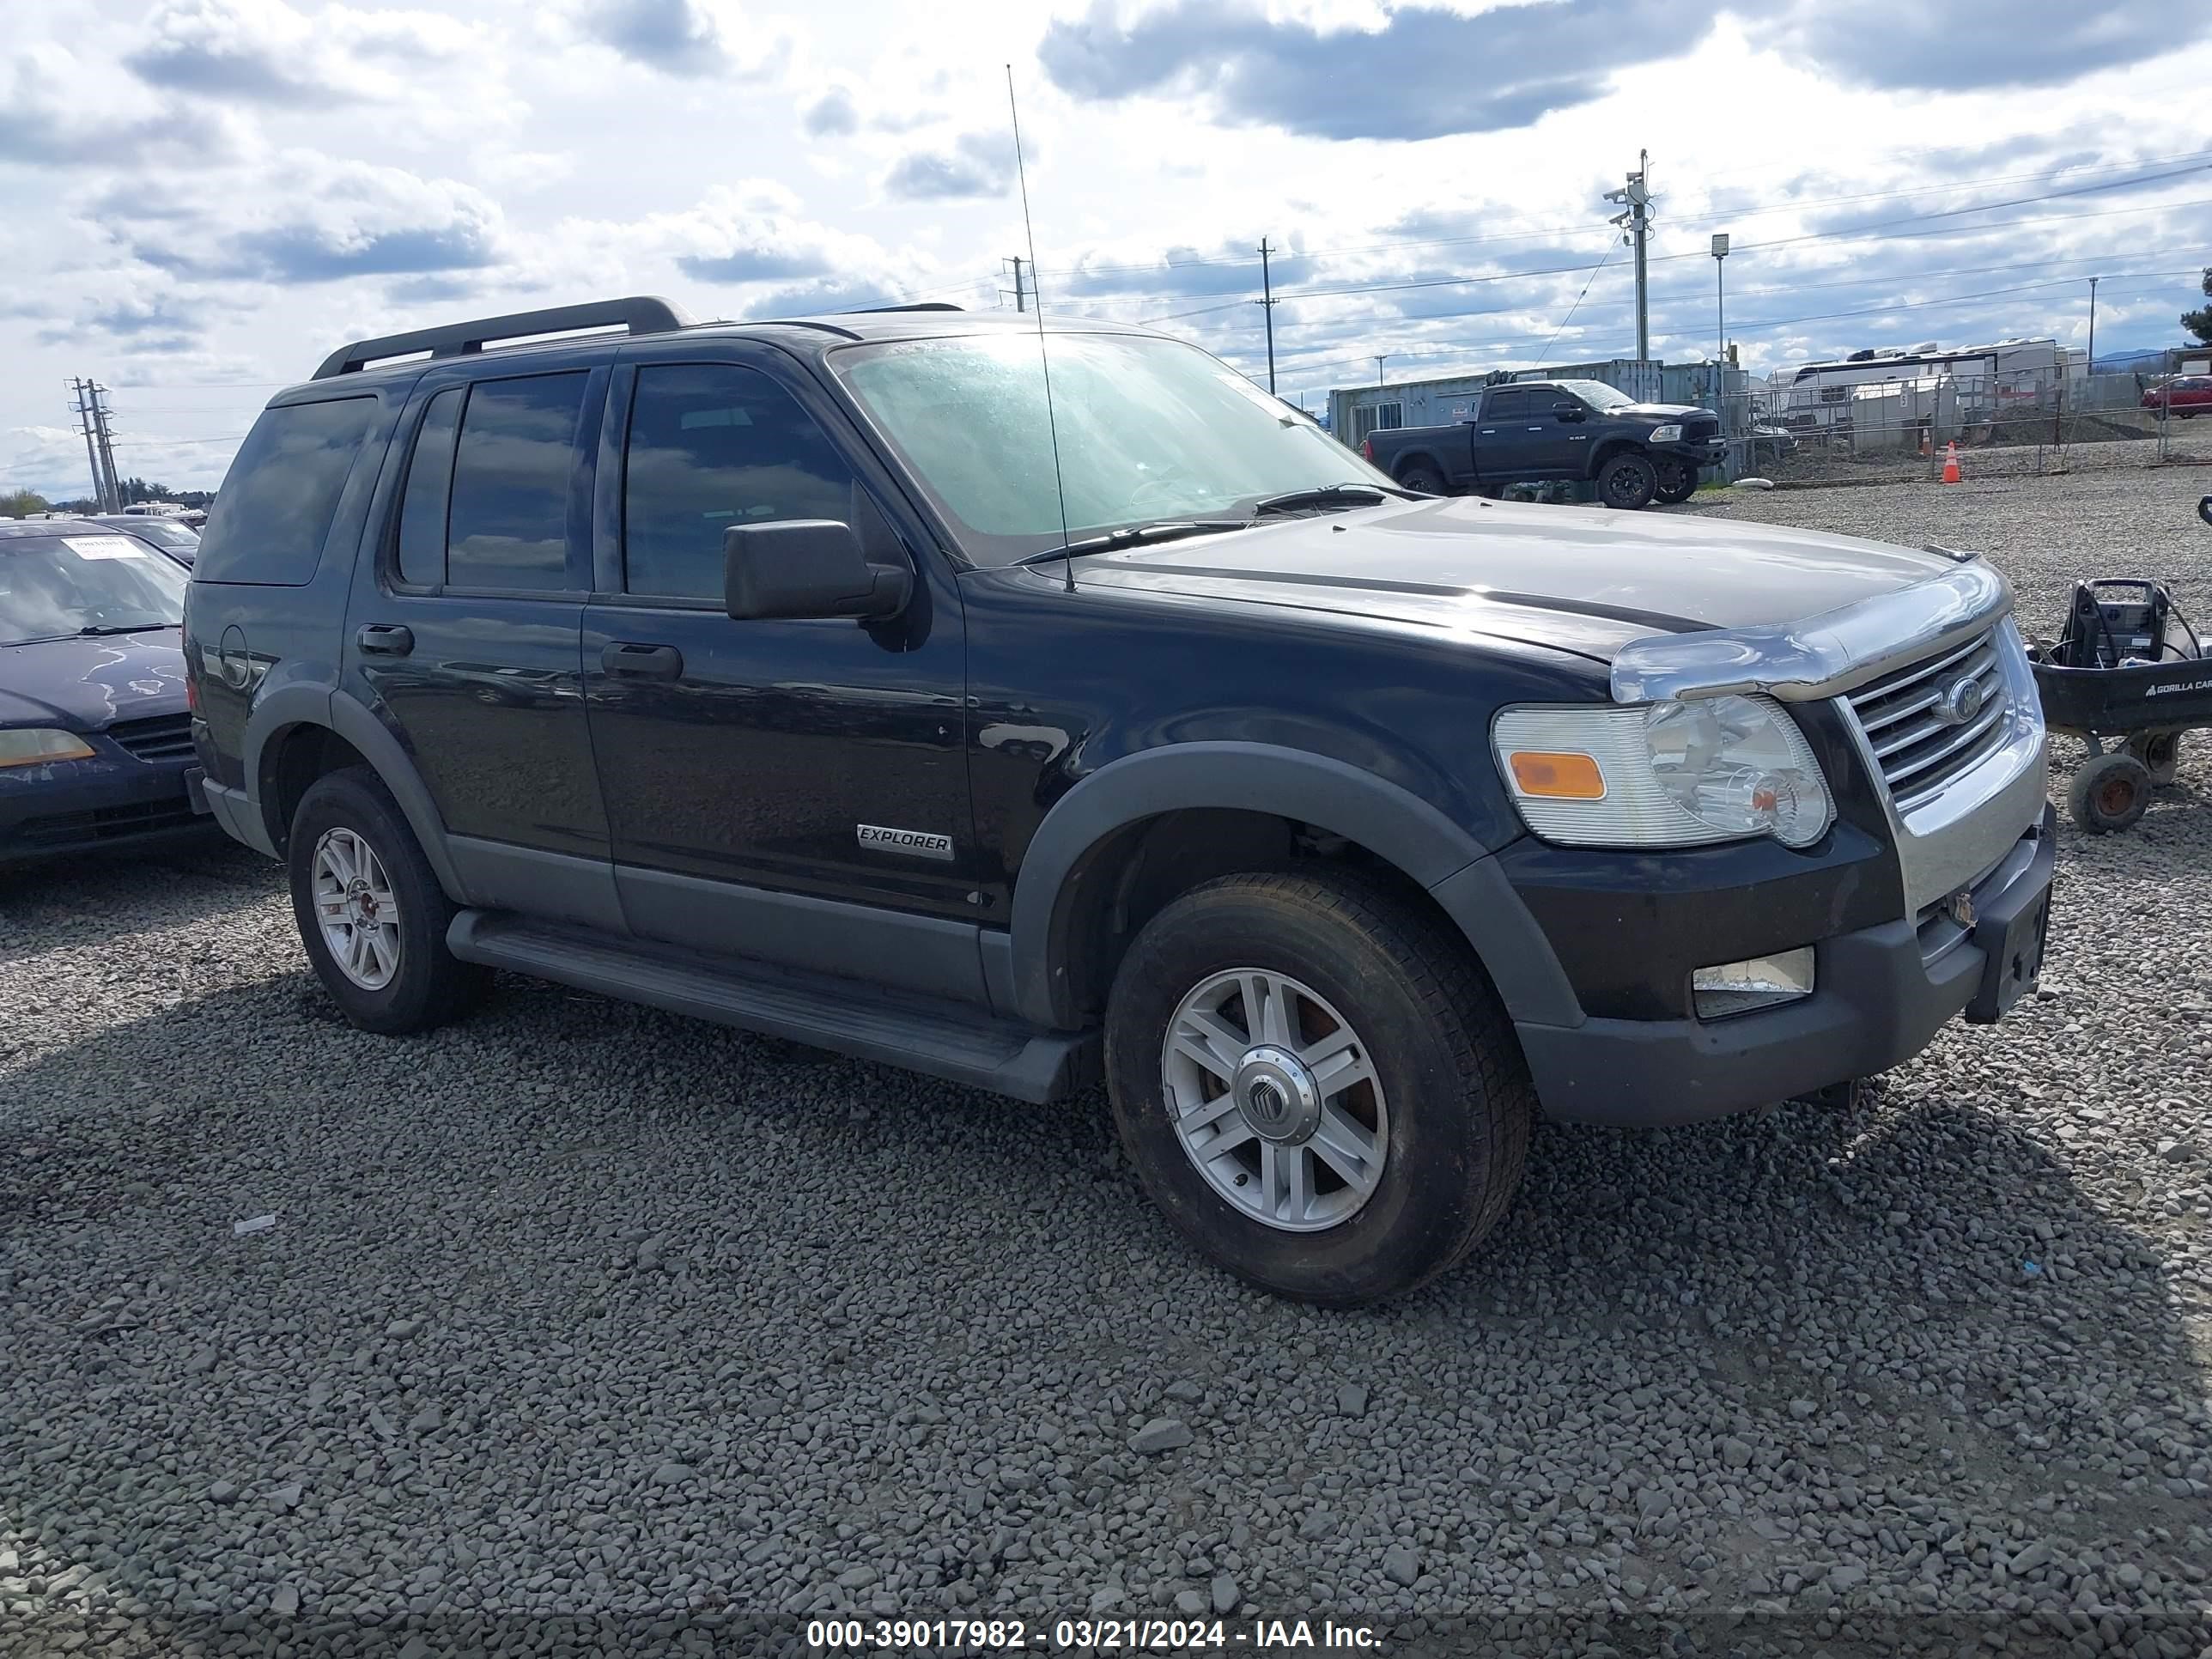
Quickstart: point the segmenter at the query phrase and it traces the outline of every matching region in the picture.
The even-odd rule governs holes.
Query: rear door
[[[599,583],[586,617],[582,645],[592,736],[610,818],[617,883],[629,920],[639,935],[717,953],[748,956],[979,1000],[975,864],[963,746],[965,651],[957,593],[939,562],[919,556],[922,536],[890,481],[828,397],[790,357],[767,344],[728,340],[626,348],[612,392],[602,441]],[[872,560],[915,569],[915,600],[901,617],[867,626],[849,619],[732,619],[723,607],[723,535],[732,524],[831,519],[854,525]]]
[[[1476,422],[1475,459],[1477,474],[1486,477],[1531,476],[1537,467],[1533,410],[1534,393],[1525,389],[1508,387],[1486,392],[1480,422]]]
[[[361,559],[346,629],[346,684],[402,741],[434,800],[462,878],[477,902],[617,929],[606,820],[586,723],[578,645],[589,573],[589,524],[596,431],[609,371],[602,365],[469,379],[462,370],[433,370],[418,386],[401,424],[406,467],[374,558]]]

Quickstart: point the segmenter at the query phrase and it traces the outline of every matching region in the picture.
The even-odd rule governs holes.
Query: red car
[[[2203,410],[2212,410],[2212,375],[2179,375],[2161,385],[2145,391],[2141,406],[2148,410],[2168,409],[2176,417],[2187,418]]]

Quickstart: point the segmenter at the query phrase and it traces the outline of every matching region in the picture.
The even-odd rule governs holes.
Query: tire
[[[1457,1264],[1505,1213],[1522,1175],[1534,1111],[1533,1085],[1503,1011],[1462,941],[1377,888],[1331,876],[1280,873],[1222,877],[1180,896],[1153,918],[1129,949],[1111,988],[1106,1024],[1106,1073],[1120,1139],[1152,1198],[1197,1249],[1244,1280],[1286,1297],[1345,1308],[1409,1291]],[[1298,1069],[1271,1072],[1241,989],[1249,975],[1295,982],[1295,995],[1258,999],[1290,1010],[1287,1047],[1309,1051],[1333,1039],[1364,1067],[1364,1080],[1318,1087],[1328,1129],[1298,1144],[1315,1095],[1301,1091]],[[1188,1042],[1169,1046],[1170,1031],[1190,1008],[1210,1008],[1223,1044],[1206,1049],[1237,1082],[1199,1061]],[[1218,1127],[1190,1131],[1229,1143],[1207,1158],[1188,1149],[1174,1101],[1192,1113],[1227,1100]],[[1348,1160],[1358,1182],[1323,1158],[1317,1140],[1332,1138],[1341,1159],[1347,1123],[1370,1157]],[[1302,1212],[1286,1185],[1279,1201],[1270,1170],[1301,1170],[1307,1204]],[[1278,1148],[1264,1162],[1259,1126],[1270,1124]],[[1262,1018],[1257,1034],[1285,1036]]]
[[[2125,745],[2126,752],[2140,762],[2148,774],[2148,782],[2156,787],[2169,787],[2176,781],[2182,732],[2176,730],[2142,733],[2130,738]]]
[[[1652,502],[1657,489],[1657,473],[1650,460],[1640,453],[1628,453],[1613,456],[1602,465],[1596,477],[1598,499],[1607,507],[1623,511],[1639,510]]]
[[[1659,503],[1668,505],[1678,504],[1689,499],[1697,491],[1698,470],[1679,459],[1664,457],[1655,463],[1656,483],[1654,495]]]
[[[2092,834],[2112,833],[2130,828],[2142,817],[2148,803],[2152,775],[2142,762],[2129,752],[2115,750],[2093,757],[2072,775],[2069,788],[2069,809],[2078,827]]]
[[[1441,495],[1445,494],[1445,483],[1437,470],[1425,463],[1417,462],[1407,465],[1397,476],[1397,482],[1404,489],[1423,494]]]
[[[478,1000],[489,979],[487,970],[454,957],[446,947],[446,931],[456,912],[396,803],[372,769],[356,766],[326,774],[309,786],[295,811],[286,854],[294,909],[304,947],[323,984],[350,1024],[362,1030],[394,1035],[427,1030],[461,1016]],[[333,929],[345,945],[335,945],[319,907],[335,902]]]

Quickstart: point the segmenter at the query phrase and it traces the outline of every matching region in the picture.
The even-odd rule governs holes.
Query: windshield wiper
[[[1310,508],[1347,507],[1379,504],[1392,495],[1406,500],[1418,499],[1413,492],[1377,485],[1341,483],[1277,494],[1254,501],[1249,509],[1255,518],[1273,514]]]
[[[77,637],[94,637],[128,634],[147,631],[159,631],[180,625],[177,623],[155,622],[145,623],[124,625],[113,624],[94,624],[84,627],[78,630]]]
[[[1144,544],[1247,528],[1250,521],[1245,518],[1224,520],[1174,520],[1133,526],[1071,542],[1063,546],[1027,556],[1013,562],[1020,567],[1060,562],[1064,559]]]

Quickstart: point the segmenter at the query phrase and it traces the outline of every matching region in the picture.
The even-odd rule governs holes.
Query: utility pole
[[[1269,259],[1271,250],[1267,240],[1264,238],[1258,249],[1262,260],[1263,298],[1255,302],[1261,307],[1266,322],[1268,372],[1268,387],[1272,396],[1276,391],[1276,380],[1273,320],[1273,310],[1278,301],[1273,297]]]
[[[1012,256],[1012,260],[1014,280],[1014,292],[1018,313],[1025,311],[1025,295],[1023,275],[1024,259],[1019,256]]]
[[[105,471],[109,511],[120,513],[124,505],[120,483],[112,453],[111,432],[108,422],[111,412],[103,401],[106,389],[94,383],[88,383],[93,402],[93,412],[101,462]]]
[[[1628,175],[1622,189],[1607,193],[1606,200],[1623,204],[1624,210],[1610,222],[1625,227],[1626,239],[1632,242],[1635,249],[1635,277],[1638,362],[1649,362],[1647,238],[1650,222],[1650,195],[1648,184],[1648,150],[1639,150],[1639,168]]]
[[[89,471],[94,483],[93,497],[102,510],[109,508],[109,499],[106,480],[100,464],[88,382],[73,377],[70,385],[76,398],[75,410],[80,419],[80,430],[86,441]]]
[[[2095,275],[2087,278],[2089,288],[2088,337],[2086,368],[2089,374],[2094,374],[2094,356],[2097,286],[2100,278]]]
[[[1377,385],[1379,389],[1384,385],[1383,367],[1389,355],[1395,354],[1383,354],[1376,356],[1374,360],[1377,362]]]

